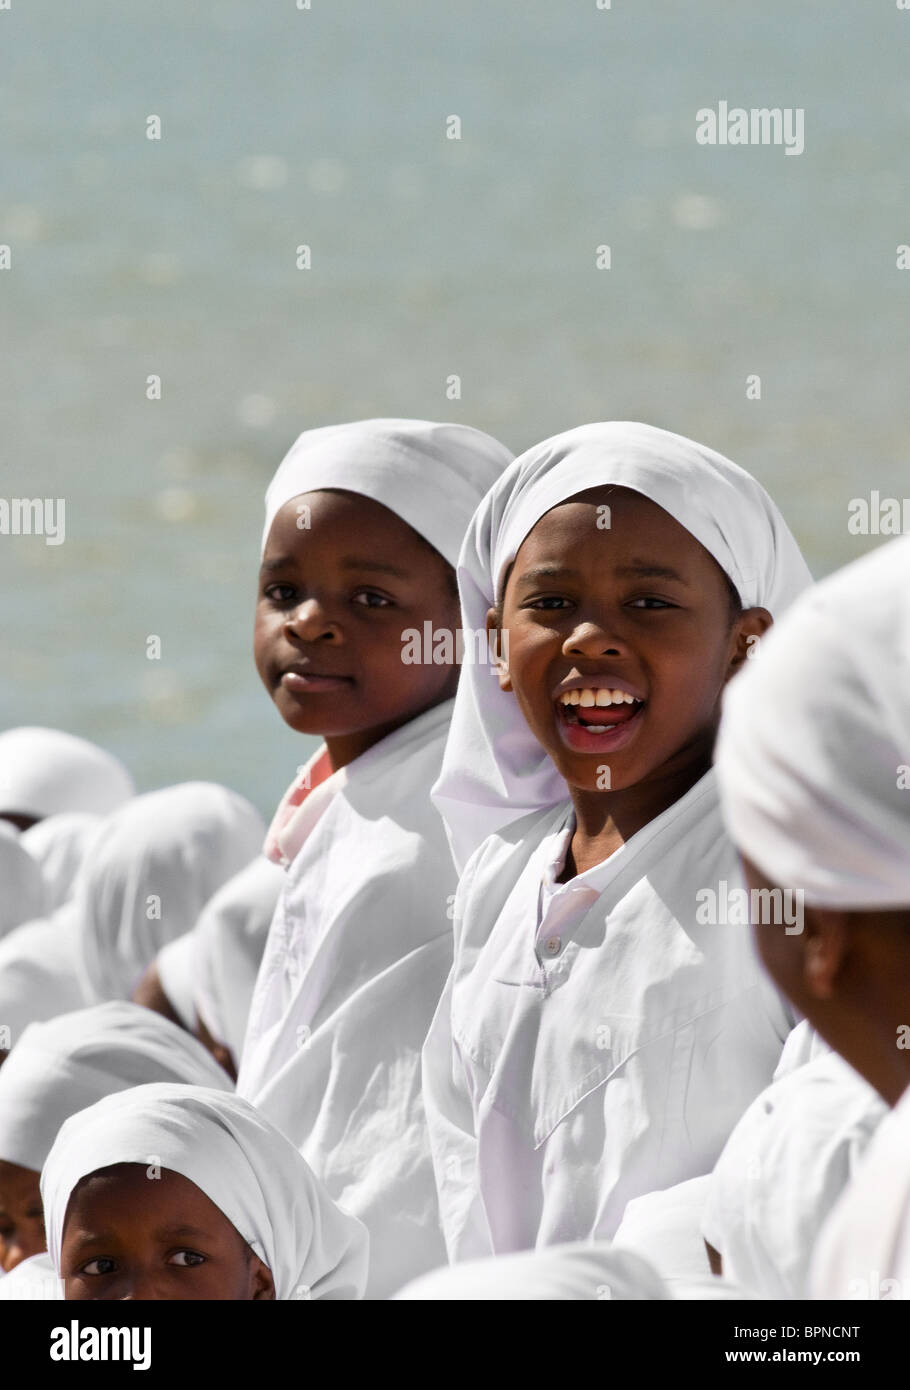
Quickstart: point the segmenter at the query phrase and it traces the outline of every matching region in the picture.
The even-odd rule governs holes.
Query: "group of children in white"
[[[910,853],[910,538],[893,541],[815,586],[781,513],[752,476],[704,446],[644,424],[595,423],[544,441],[517,459],[487,434],[461,425],[377,419],[303,433],[268,488],[254,638],[256,668],[285,722],[323,742],[289,787],[268,830],[245,799],[213,783],[188,783],[137,796],[121,763],[93,745],[54,730],[13,728],[0,736],[0,1299],[592,1299],[886,1297],[910,1294]],[[770,905],[777,889],[798,895],[799,921],[760,912],[750,926],[704,919],[704,893],[735,887]],[[489,660],[470,642],[463,663],[401,660],[404,632],[487,632]]]

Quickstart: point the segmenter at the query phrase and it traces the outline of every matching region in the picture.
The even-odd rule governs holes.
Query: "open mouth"
[[[565,743],[575,751],[602,752],[619,749],[628,742],[641,722],[646,703],[624,689],[592,686],[561,691],[556,701],[559,731]]]

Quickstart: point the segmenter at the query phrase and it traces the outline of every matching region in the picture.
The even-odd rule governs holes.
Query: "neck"
[[[669,765],[653,776],[624,789],[605,791],[592,791],[570,788],[576,819],[576,826],[562,879],[564,881],[607,859],[629,839],[677,801],[708,772],[711,766],[711,747],[707,746],[699,749],[679,767]]]
[[[446,687],[440,694],[426,705],[401,717],[369,729],[336,736],[331,735],[324,738],[330,766],[333,772],[350,764],[396,730],[415,720],[425,713],[452,698],[454,690]]]

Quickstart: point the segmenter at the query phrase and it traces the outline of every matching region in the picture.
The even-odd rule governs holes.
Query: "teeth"
[[[579,705],[585,708],[637,703],[635,697],[625,691],[600,687],[593,688],[575,689],[562,692],[558,698],[560,704],[574,706]]]

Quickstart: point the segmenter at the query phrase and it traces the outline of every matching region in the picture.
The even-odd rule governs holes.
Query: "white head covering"
[[[50,916],[25,923],[0,941],[0,1049],[7,1050],[16,1045],[25,1027],[30,1023],[55,1017],[59,1014],[83,1007],[86,1002],[77,972],[75,925],[72,904],[67,903]]]
[[[545,441],[516,459],[484,499],[468,531],[457,568],[464,623],[469,632],[483,632],[488,610],[494,605],[505,569],[513,561],[523,540],[546,512],[580,492],[612,484],[638,491],[664,509],[706,548],[733,582],[744,607],[763,606],[776,618],[812,579],[795,541],[773,501],[754,478],[724,457],[681,436],[638,423],[611,422],[583,426]],[[486,836],[523,815],[566,799],[566,785],[526,724],[513,696],[500,690],[490,665],[477,657],[473,642],[468,642],[443,768],[432,795],[447,825],[456,861],[461,866]]]
[[[461,1262],[416,1279],[394,1296],[397,1301],[522,1301],[667,1300],[670,1296],[659,1274],[645,1259],[629,1250],[619,1250],[607,1242],[580,1242]]]
[[[49,908],[53,910],[69,898],[78,872],[87,852],[103,824],[103,816],[88,812],[67,812],[49,816],[24,831],[20,838],[20,843],[41,867],[48,888]]]
[[[0,1159],[40,1171],[62,1123],[72,1115],[111,1093],[146,1083],[170,1081],[231,1091],[229,1078],[197,1039],[158,1013],[126,1001],[114,1001],[56,1017],[52,1022],[30,1024],[0,1071]]]
[[[769,880],[781,887],[804,890],[806,904],[847,909],[910,907],[910,538],[901,538],[840,570],[807,593],[781,626],[762,640],[759,658],[726,691],[716,762],[723,809],[733,839]]]
[[[66,811],[89,811],[104,815],[114,810],[133,795],[134,787],[130,775],[117,758],[88,741],[60,730],[37,727],[19,727],[0,733],[0,813],[11,813],[39,818]]]
[[[194,782],[138,796],[110,818],[103,839],[92,848],[80,875],[75,898],[79,956],[87,1002],[129,997],[144,972],[163,945],[189,931],[210,895],[259,852],[266,827],[258,813],[241,795],[212,783]]]
[[[47,910],[49,894],[40,866],[22,845],[21,838],[2,833],[0,837],[0,939],[18,925],[40,916]]]
[[[216,1090],[158,1083],[109,1096],[65,1121],[46,1163],[40,1180],[50,1254],[59,1272],[66,1209],[73,1189],[82,1177],[119,1163],[154,1163],[188,1177],[222,1212],[272,1272],[277,1300],[360,1298],[366,1281],[369,1237],[361,1223],[337,1207],[293,1145],[246,1100]]]
[[[305,492],[334,488],[354,492],[375,500],[397,514],[454,566],[466,527],[481,498],[513,457],[510,451],[487,433],[464,425],[402,419],[373,419],[309,430],[300,435],[280,465],[266,493],[266,514],[262,540],[263,553],[274,517],[285,503]]]
[[[199,1016],[213,1038],[229,1048],[236,1062],[240,1059],[253,993],[271,922],[285,875],[279,866],[261,855],[225,885],[204,908],[194,932],[196,948],[194,958],[195,1006]]]

